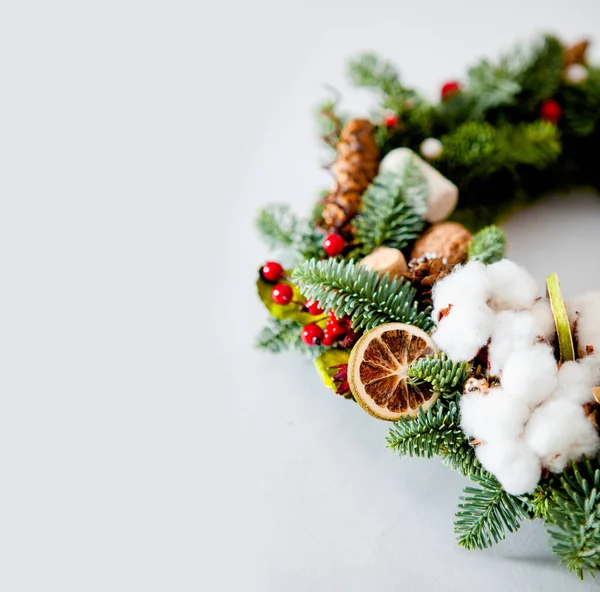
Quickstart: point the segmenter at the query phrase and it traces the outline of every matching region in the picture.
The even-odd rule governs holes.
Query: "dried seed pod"
[[[333,168],[334,173],[337,184],[335,189],[325,198],[322,219],[323,226],[329,231],[335,231],[347,234],[349,230],[349,223],[358,212],[361,204],[362,195],[377,174],[379,162],[379,151],[376,144],[374,134],[375,128],[368,120],[360,119],[355,119],[347,122],[343,128],[337,146],[337,158]]]
[[[468,253],[468,247],[472,239],[472,235],[465,227],[458,223],[454,222],[443,222],[431,226],[415,243],[411,255],[411,259],[417,259],[426,255],[432,255],[436,257],[446,259],[449,265],[453,265],[466,260]]]
[[[377,248],[360,262],[360,266],[379,272],[382,274],[387,273],[393,278],[403,276],[409,270],[404,256],[400,250],[393,248],[381,246]]]
[[[590,43],[588,40],[583,40],[571,46],[567,46],[563,48],[563,63],[565,67],[576,64],[584,64],[586,61],[586,53]]]

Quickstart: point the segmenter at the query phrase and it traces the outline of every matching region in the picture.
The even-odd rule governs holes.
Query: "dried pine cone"
[[[362,119],[355,119],[347,122],[342,130],[339,141],[336,147],[338,155],[334,167],[334,172],[337,183],[336,188],[325,198],[322,219],[323,225],[327,231],[337,231],[347,235],[350,231],[350,221],[358,213],[361,203],[362,195],[377,174],[379,163],[379,151],[376,144],[374,134],[375,128],[369,121]]]
[[[429,255],[425,255],[419,258],[413,259],[409,262],[406,277],[417,291],[418,300],[426,306],[432,304],[432,291],[434,283],[445,276],[450,272],[451,267],[446,259]]]

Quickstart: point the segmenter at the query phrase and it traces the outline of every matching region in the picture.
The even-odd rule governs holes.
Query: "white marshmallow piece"
[[[525,269],[509,259],[503,259],[486,267],[490,281],[492,293],[492,308],[499,310],[524,310],[532,308],[539,294],[539,290],[536,281]]]
[[[390,172],[401,174],[406,166],[407,159],[414,159],[428,183],[428,197],[425,211],[422,215],[427,222],[434,223],[444,220],[454,211],[458,202],[458,188],[434,168],[418,156],[408,148],[398,148],[389,152],[382,160],[379,167],[379,173]]]
[[[525,429],[525,440],[527,444],[540,458],[543,465],[553,472],[558,473],[562,472],[569,462],[579,460],[583,455],[591,456],[597,452],[600,447],[600,438],[595,428],[587,417],[582,406],[574,402],[562,399],[553,399],[533,411],[530,419]]]
[[[508,392],[521,399],[533,408],[550,398],[558,383],[558,370],[552,348],[545,344],[537,344],[527,349],[515,351],[507,360],[502,372],[501,381],[502,387]]]

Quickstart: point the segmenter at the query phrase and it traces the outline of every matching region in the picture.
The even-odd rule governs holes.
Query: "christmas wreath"
[[[256,221],[260,234],[284,257],[261,266],[257,280],[258,293],[272,318],[258,338],[258,347],[275,352],[291,348],[312,356],[324,383],[340,396],[355,401],[375,418],[392,421],[387,446],[401,455],[439,458],[474,482],[461,498],[454,527],[460,545],[468,549],[485,549],[519,528],[524,519],[542,518],[547,526],[554,554],[581,578],[600,569],[600,413],[600,292],[564,302],[556,274],[548,277],[545,298],[529,272],[504,257],[506,238],[494,223],[513,208],[523,206],[550,189],[585,185],[600,189],[600,168],[596,160],[600,143],[600,69],[586,63],[587,41],[569,47],[553,36],[545,36],[528,49],[519,48],[495,62],[483,60],[469,70],[464,82],[449,82],[442,87],[440,104],[432,104],[402,83],[394,66],[370,53],[350,62],[351,82],[374,90],[381,98],[380,108],[368,119],[351,119],[338,112],[337,100],[325,103],[318,113],[324,142],[335,151],[331,168],[335,183],[321,194],[311,215],[300,220],[283,204],[262,209]]]

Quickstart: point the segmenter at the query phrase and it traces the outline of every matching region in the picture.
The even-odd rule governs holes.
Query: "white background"
[[[359,50],[374,49],[399,63],[405,80],[434,97],[443,81],[461,76],[467,64],[542,29],[560,32],[569,42],[592,33],[600,13],[597,2],[433,2],[277,1],[203,3],[175,1],[23,2],[4,5],[0,11],[0,120],[1,174],[0,259],[2,267],[0,457],[0,589],[4,591],[346,591],[447,589],[588,590],[594,582],[582,584],[556,567],[540,524],[529,524],[492,551],[468,553],[456,548],[452,531],[453,515],[464,481],[434,460],[399,460],[384,448],[385,426],[323,389],[309,362],[293,356],[274,357],[252,351],[252,339],[267,317],[253,293],[255,271],[268,255],[253,233],[252,220],[260,204],[285,201],[305,213],[328,177],[318,167],[319,153],[311,114],[329,82],[343,93],[345,110],[366,114],[371,98],[345,86],[344,60]],[[512,256],[529,266],[539,279],[557,269],[567,294],[598,286],[594,256],[599,247],[600,201],[582,197],[578,209],[561,197],[508,223]]]

